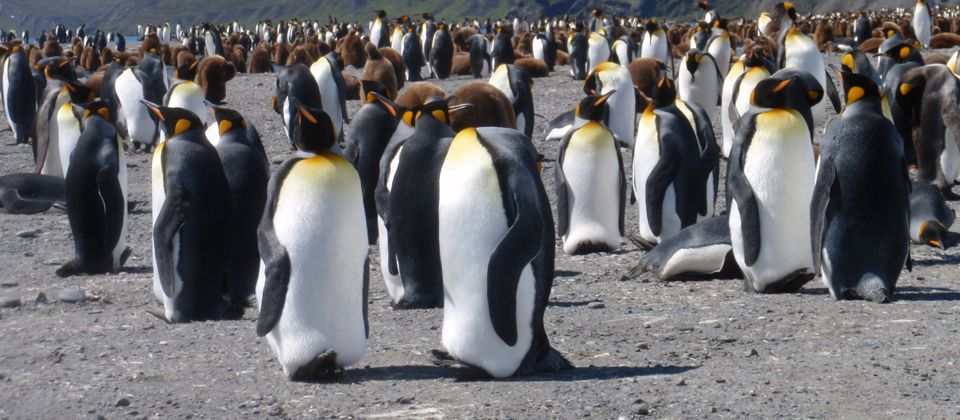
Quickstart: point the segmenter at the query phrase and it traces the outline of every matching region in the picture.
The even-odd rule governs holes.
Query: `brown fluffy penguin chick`
[[[236,70],[233,64],[228,62],[222,57],[218,55],[203,58],[198,67],[196,81],[202,88],[205,95],[205,99],[215,104],[220,104],[226,96],[226,83],[235,76]]]
[[[309,54],[306,49],[302,46],[295,46],[289,55],[286,62],[286,66],[290,66],[296,64],[302,64],[308,67],[313,64],[313,58]]]
[[[182,50],[177,53],[175,63],[176,61],[176,69],[186,65],[192,64],[196,60],[192,53],[188,50]]]
[[[63,55],[63,50],[58,42],[54,39],[48,39],[44,44],[42,51],[43,58],[59,56]]]
[[[424,104],[428,100],[432,98],[443,98],[447,95],[441,87],[429,82],[417,82],[409,85],[402,91],[395,101],[399,105],[405,107],[410,108]]]
[[[455,53],[452,58],[451,75],[472,75],[472,68],[469,57],[469,54],[465,53]]]
[[[525,69],[531,77],[536,78],[549,77],[549,69],[546,64],[546,63],[539,59],[533,58],[519,58],[514,63],[515,66]]]
[[[139,51],[139,58],[142,59],[146,52],[152,49],[156,49],[156,53],[159,54],[161,45],[158,38],[155,34],[147,35],[141,44]]]
[[[249,60],[248,73],[267,73],[273,71],[273,65],[271,61],[270,55],[268,50],[262,47],[258,47],[252,54]]]
[[[379,49],[380,54],[392,64],[397,81],[397,86],[398,90],[404,87],[406,74],[406,67],[399,52],[389,47],[383,47]]]
[[[960,35],[953,33],[939,33],[932,36],[930,40],[930,48],[937,49],[946,49],[953,48],[960,45]]]
[[[366,60],[366,55],[364,52],[364,43],[358,35],[351,33],[337,41],[335,50],[338,54],[343,62],[344,68],[351,66],[359,69],[365,66]]]
[[[453,129],[458,132],[464,128],[493,126],[516,129],[516,117],[510,100],[497,88],[485,81],[473,81],[462,86],[455,92],[453,97],[448,103],[450,107],[461,104],[473,104],[469,111],[450,113],[450,122]]]
[[[280,65],[284,65],[287,61],[289,55],[289,51],[285,45],[280,43],[276,43],[274,47],[273,56],[273,61]]]
[[[367,58],[363,74],[360,80],[371,80],[379,82],[385,86],[389,95],[388,98],[392,100],[397,97],[397,90],[398,82],[391,62],[382,56],[378,48],[370,42],[365,47]]]
[[[344,83],[344,87],[346,95],[346,100],[358,100],[362,97],[360,96],[361,90],[361,81],[354,76],[347,74],[343,74]]]

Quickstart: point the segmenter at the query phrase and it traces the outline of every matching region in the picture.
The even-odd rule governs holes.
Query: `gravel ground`
[[[799,294],[747,295],[740,281],[661,282],[648,278],[629,280],[624,277],[642,253],[626,240],[620,252],[571,257],[558,250],[556,279],[545,322],[552,343],[578,367],[568,372],[499,381],[462,382],[430,364],[428,350],[440,347],[441,310],[392,311],[379,270],[376,248],[371,246],[370,354],[336,383],[292,383],[285,379],[270,347],[255,334],[256,311],[248,310],[243,320],[167,325],[145,311],[158,305],[151,292],[149,155],[130,154],[130,237],[133,254],[120,274],[59,279],[53,271],[73,255],[67,215],[56,208],[42,215],[0,215],[0,306],[16,306],[0,310],[0,418],[191,417],[315,417],[337,416],[375,418],[430,417],[628,417],[648,414],[660,417],[960,417],[960,351],[957,322],[960,296],[960,248],[953,233],[946,251],[913,246],[915,269],[902,274],[894,303],[835,302],[819,280],[809,283]],[[268,106],[274,83],[273,75],[238,75],[229,85],[227,101],[257,125],[275,168],[289,154],[280,119]],[[552,77],[535,81],[536,113],[549,119],[573,107],[583,94],[561,66]],[[1,145],[0,174],[32,170],[29,147]],[[553,167],[557,144],[545,142],[539,129],[546,120],[538,117],[535,143],[548,158],[542,176],[553,200]],[[439,83],[449,93],[471,79],[455,78]],[[627,209],[628,233],[637,230],[636,205]],[[2,145],[13,140],[8,130],[0,134]],[[79,298],[77,288],[85,295],[79,303],[62,302]],[[47,303],[35,303],[42,292]],[[355,113],[358,102],[347,104]]]

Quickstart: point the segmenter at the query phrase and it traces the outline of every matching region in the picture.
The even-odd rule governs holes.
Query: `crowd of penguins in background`
[[[553,281],[557,237],[567,255],[617,251],[625,237],[646,251],[629,276],[650,272],[659,279],[737,278],[754,293],[794,292],[819,274],[834,298],[889,302],[903,267],[910,268],[910,242],[941,248],[955,215],[945,203],[960,175],[960,89],[957,54],[920,56],[924,49],[960,46],[960,9],[933,9],[920,0],[914,8],[803,16],[792,3],[780,3],[757,19],[721,17],[708,2],[699,2],[704,18],[693,23],[611,15],[595,8],[590,15],[447,22],[428,14],[390,18],[380,10],[368,24],[293,19],[276,23],[139,26],[140,48],[127,52],[123,34],[58,27],[31,42],[29,33],[4,32],[0,44],[2,106],[16,142],[32,146],[36,171],[0,176],[0,197],[4,212],[31,214],[65,203],[77,256],[55,271],[60,276],[117,272],[127,257],[127,153],[151,153],[154,295],[164,306],[154,314],[169,322],[240,318],[246,306],[258,306],[257,335],[265,336],[290,380],[308,380],[337,375],[367,352],[368,246],[378,245],[382,272],[394,309],[443,308],[442,349],[432,351],[433,362],[465,377],[506,377],[573,368],[545,336],[544,315]],[[225,103],[227,83],[238,72],[277,73],[273,105],[294,153],[273,172],[255,126]],[[533,143],[535,78],[547,76],[562,64],[586,95],[568,111],[543,124],[547,140],[560,142],[554,166],[556,221],[540,175],[543,158]],[[476,77],[450,94],[428,80],[452,75]],[[628,235],[623,216],[627,205],[637,205],[640,224]],[[825,66],[823,52],[841,52],[841,66]],[[360,111],[348,116],[346,100],[362,101]],[[350,65],[363,72],[359,79],[341,71]],[[632,149],[632,162],[623,162],[623,148]],[[721,180],[726,202],[716,205]],[[837,114],[824,126],[828,106]]]

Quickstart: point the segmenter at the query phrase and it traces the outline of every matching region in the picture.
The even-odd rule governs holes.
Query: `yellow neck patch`
[[[861,99],[865,94],[864,88],[858,86],[854,86],[849,89],[846,96],[847,102],[846,100],[847,105],[851,104]]]
[[[233,123],[231,121],[227,120],[223,120],[219,122],[219,132],[222,137],[225,133],[226,133],[233,127]]]

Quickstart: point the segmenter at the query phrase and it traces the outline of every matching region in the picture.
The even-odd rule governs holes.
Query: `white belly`
[[[942,170],[944,174],[945,178],[948,183],[955,183],[960,176],[960,152],[957,145],[956,140],[951,130],[947,129],[944,134],[944,150],[939,157]]]
[[[661,268],[660,278],[667,278],[684,273],[715,273],[721,270],[727,254],[731,249],[730,245],[722,244],[718,244],[695,249],[684,249],[677,251]]]
[[[720,73],[720,77],[725,77],[729,71],[731,55],[731,45],[729,40],[718,39],[713,42],[710,45],[707,52],[713,57],[718,67]]]
[[[120,237],[113,251],[114,268],[119,268],[121,263],[120,259],[127,246],[128,202],[128,180],[127,161],[121,140],[117,137],[118,149],[118,179],[121,189],[123,197],[123,220]]]
[[[719,93],[719,87],[717,78],[713,68],[699,67],[695,79],[684,67],[680,72],[677,82],[679,96],[682,101],[693,102],[697,104],[706,111],[707,115],[712,117],[716,109],[717,100]],[[702,66],[709,66],[708,59],[704,59]]]
[[[744,174],[752,187],[758,202],[761,246],[758,258],[753,267],[747,267],[744,262],[743,242],[739,209],[733,201],[730,218],[731,238],[735,257],[745,274],[759,291],[768,285],[799,269],[813,270],[810,242],[810,208],[815,180],[815,162],[806,124],[801,116],[794,111],[770,111],[758,116],[757,127],[761,129],[755,134],[745,159]],[[778,121],[790,121],[785,124],[772,122],[774,118]]]
[[[342,132],[343,126],[343,113],[341,109],[340,94],[335,81],[333,77],[332,70],[326,58],[321,57],[312,65],[310,69],[319,87],[321,96],[323,110],[328,114],[338,134]]]
[[[722,145],[721,150],[724,157],[728,157],[732,148],[732,144],[735,137],[734,134],[733,123],[729,115],[729,108],[732,100],[734,84],[742,71],[730,71],[724,80],[723,84],[721,101],[720,114],[722,133]],[[735,68],[743,69],[739,64]]]
[[[786,49],[788,53],[785,62],[785,68],[794,68],[803,70],[808,72],[814,76],[826,93],[826,82],[827,84],[825,69],[823,60],[823,56],[819,51],[815,43],[804,35],[788,36],[786,43]],[[826,116],[826,105],[830,102],[826,97],[817,104],[812,107],[811,111],[813,115],[814,127],[820,127]]]
[[[121,106],[124,110],[124,115],[126,119],[128,133],[131,140],[144,144],[152,144],[157,128],[154,122],[151,118],[148,110],[140,101],[144,99],[142,87],[133,74],[131,69],[126,69],[118,78],[116,82],[115,87]]]
[[[930,16],[927,8],[918,5],[915,9],[912,21],[912,26],[917,38],[921,43],[924,48],[930,48],[931,28]]]
[[[607,101],[609,110],[608,127],[618,141],[632,146],[634,139],[634,129],[636,122],[636,99],[631,78],[628,71],[619,66],[617,75],[602,81],[603,85],[600,93],[604,94],[616,90]],[[603,72],[604,78],[612,72]]]
[[[567,147],[562,167],[567,183],[569,230],[563,238],[565,252],[572,254],[581,243],[588,242],[607,245],[612,251],[620,248],[619,214],[620,204],[620,167],[615,148],[618,147],[609,132],[598,123],[590,123],[573,135]]]
[[[514,346],[507,346],[494,331],[490,318],[487,294],[487,269],[490,258],[507,229],[498,178],[489,155],[474,139],[458,138],[451,147],[441,171],[439,182],[439,238],[445,297],[443,312],[442,341],[444,348],[456,359],[484,369],[494,377],[506,377],[514,373],[528,351],[532,340],[532,321],[535,293],[533,272],[529,264],[523,269],[518,286],[516,313],[518,340]],[[457,146],[457,142],[470,142],[475,144]]]
[[[81,133],[81,129],[80,124],[73,112],[72,103],[67,103],[58,109],[56,114],[58,134],[58,153],[60,160],[60,165],[65,176],[68,172],[71,152],[75,149]]]
[[[162,141],[156,148],[152,157],[151,170],[151,187],[152,193],[151,197],[152,209],[152,219],[151,226],[155,226],[160,211],[165,201],[165,189],[163,177],[163,169],[161,163],[161,157],[164,144]],[[153,290],[156,299],[161,302],[165,302],[166,298],[162,289],[156,263],[156,253],[153,240],[151,235],[151,247],[153,255],[153,271],[154,275]],[[178,239],[173,242],[178,243]],[[167,314],[168,318],[172,314]]]
[[[379,243],[381,272],[391,299],[395,303],[399,301],[404,295],[405,290],[399,272],[395,275],[390,273],[389,266],[389,236],[386,229],[384,220],[378,216]],[[400,146],[390,164],[390,170],[386,182],[386,187],[389,192],[392,189],[392,185],[399,162],[399,158],[404,146]],[[400,126],[405,126],[402,122]],[[398,131],[402,129],[398,127]]]
[[[16,130],[13,119],[11,115],[12,106],[11,95],[12,88],[9,75],[10,69],[10,58],[4,58],[0,63],[2,66],[2,75],[3,81],[2,85],[3,89],[2,96],[5,114],[9,125],[14,129],[15,134]]]
[[[639,233],[644,240],[655,244],[678,233],[681,229],[681,221],[676,211],[676,194],[673,184],[667,187],[662,204],[662,225],[660,235],[654,235],[648,221],[648,210],[646,206],[646,182],[660,158],[658,133],[655,124],[655,117],[651,114],[645,114],[639,125],[636,142],[634,146],[633,165],[633,177],[634,189],[637,199],[638,211]]]
[[[367,252],[366,236],[356,234],[366,231],[359,178],[352,166],[341,158],[329,159],[323,156],[295,164],[282,185],[273,219],[278,240],[288,253],[291,266],[290,279],[282,315],[277,325],[266,337],[276,354],[285,372],[288,376],[326,350],[336,350],[338,366],[348,366],[360,361],[367,351],[363,317],[363,282]],[[262,297],[263,280],[261,276],[257,292]]]
[[[588,49],[588,72],[592,71],[596,66],[608,60],[610,55],[610,51],[609,47],[606,43],[606,39],[602,39],[596,40],[590,39]]]
[[[56,176],[61,178],[65,178],[65,170],[60,157],[59,132],[58,117],[59,113],[55,112],[47,125],[48,134],[47,153],[41,169],[41,174],[45,175]],[[61,92],[57,98],[53,110],[58,111],[64,104],[68,103],[70,99],[67,93]],[[38,117],[47,117],[43,116],[38,115]]]
[[[655,36],[645,35],[641,48],[641,57],[647,57],[659,59],[669,65],[668,56],[668,51],[666,39],[664,36]]]
[[[197,115],[202,122],[206,124],[209,118],[209,113],[206,106],[203,92],[201,87],[194,82],[187,81],[174,85],[174,90],[169,97],[168,107],[177,107],[185,109],[192,112]]]
[[[533,57],[542,61],[546,62],[545,52],[544,47],[543,41],[538,38],[534,38],[533,43]]]

